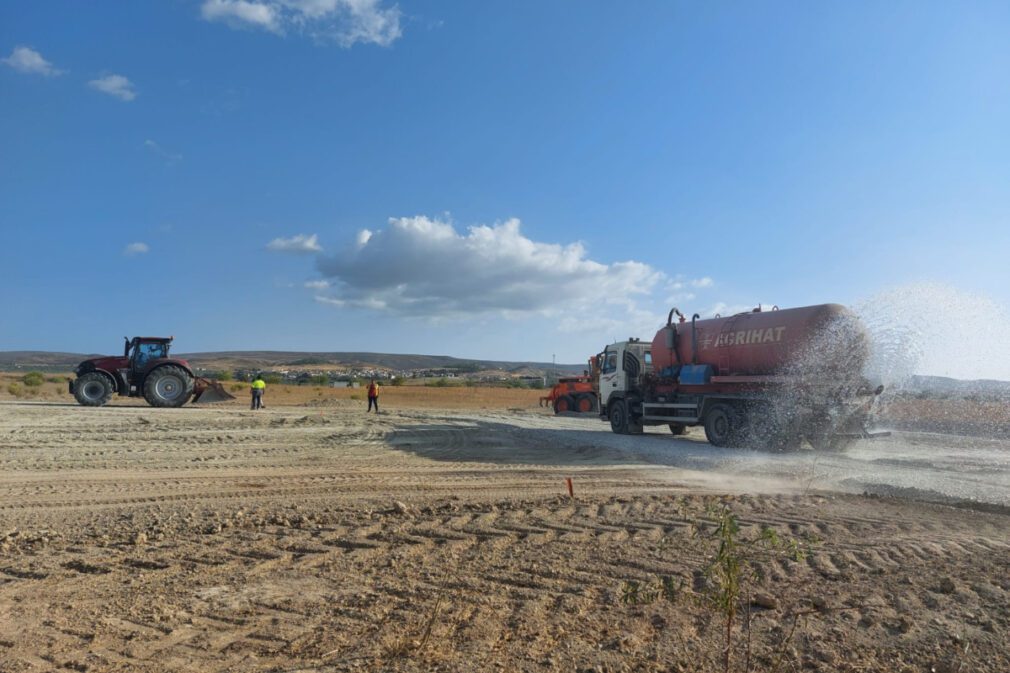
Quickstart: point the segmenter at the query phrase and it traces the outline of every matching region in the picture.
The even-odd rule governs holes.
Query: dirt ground
[[[768,527],[806,553],[805,558],[741,547],[745,593],[756,605],[732,623],[731,669],[764,671],[1010,671],[1010,518],[1002,508],[957,507],[833,490],[784,470],[755,475],[745,462],[732,471],[694,458],[707,449],[696,437],[615,437],[594,419],[556,418],[535,409],[535,391],[514,391],[525,397],[450,403],[464,389],[384,396],[385,413],[367,416],[351,391],[304,397],[289,407],[268,396],[268,409],[252,413],[239,401],[226,405],[161,411],[131,401],[95,410],[61,401],[2,401],[0,409],[0,671],[609,671],[722,671],[725,621],[707,602],[716,585],[705,573],[716,551],[717,511],[728,506],[748,539]],[[684,465],[655,457],[676,445]]]

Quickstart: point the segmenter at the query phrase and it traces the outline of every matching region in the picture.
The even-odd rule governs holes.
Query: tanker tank
[[[656,333],[651,349],[654,372],[674,373],[681,365],[710,365],[715,376],[750,376],[789,375],[804,378],[810,377],[849,379],[861,375],[870,354],[868,336],[857,316],[845,307],[837,304],[824,304],[814,306],[768,311],[755,310],[730,316],[688,321],[682,316],[679,323],[673,322],[674,308],[666,325]]]

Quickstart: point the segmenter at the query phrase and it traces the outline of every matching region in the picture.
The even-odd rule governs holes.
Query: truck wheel
[[[585,413],[595,412],[598,411],[598,403],[595,395],[587,394],[584,393],[577,396],[575,402],[575,408],[578,412]]]
[[[686,435],[688,431],[687,426],[679,423],[670,423],[669,427],[673,435],[678,436]]]
[[[739,421],[734,409],[730,406],[725,404],[715,404],[705,413],[704,424],[706,439],[715,447],[729,447],[735,444],[737,432],[739,428]]]
[[[97,407],[105,405],[111,398],[114,392],[112,383],[108,377],[98,372],[89,372],[75,379],[74,396],[80,405]]]
[[[158,368],[149,373],[144,382],[144,397],[152,407],[179,407],[186,403],[193,394],[194,384],[194,379],[186,370],[177,366],[167,365]]]
[[[608,412],[609,418],[613,432],[619,434],[629,434],[628,421],[628,414],[626,404],[624,400],[615,400],[608,405]]]
[[[554,405],[554,410],[556,414],[575,410],[576,404],[575,399],[569,395],[564,395],[556,398]]]

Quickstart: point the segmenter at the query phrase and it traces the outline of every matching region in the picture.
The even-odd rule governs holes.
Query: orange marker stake
[[[571,498],[574,498],[572,477],[567,477],[565,480],[566,482],[568,493]]]

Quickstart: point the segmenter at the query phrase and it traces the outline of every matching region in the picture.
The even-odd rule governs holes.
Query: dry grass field
[[[538,400],[546,391],[520,388],[455,386],[445,387],[414,385],[395,386],[383,385],[380,391],[380,406],[391,408],[498,409],[520,408],[527,409],[538,408]],[[360,402],[367,407],[365,388],[336,388],[316,386],[269,385],[264,400],[267,405],[286,406],[324,406],[342,402]],[[60,379],[55,381],[46,380],[41,386],[31,387],[23,385],[21,374],[0,373],[0,399],[74,402],[74,397],[68,393],[66,379],[73,374],[45,374],[46,379]],[[243,406],[249,403],[249,384],[240,382],[225,382],[221,385],[238,399],[221,406]],[[112,404],[145,404],[143,398],[130,399],[113,396]],[[11,394],[10,385],[16,385],[17,395]]]

